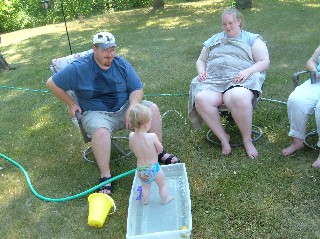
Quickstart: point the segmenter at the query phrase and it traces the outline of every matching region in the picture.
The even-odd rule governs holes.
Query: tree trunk
[[[162,9],[164,8],[164,3],[165,5],[164,0],[153,0],[153,10]]]
[[[2,54],[0,54],[0,68],[3,69],[7,70],[11,68],[10,67],[8,63],[6,61]]]
[[[15,69],[15,67],[11,67],[7,62],[1,53],[0,54],[0,69],[8,70]]]
[[[252,0],[236,0],[236,4],[235,5],[237,9],[243,9],[252,8]]]

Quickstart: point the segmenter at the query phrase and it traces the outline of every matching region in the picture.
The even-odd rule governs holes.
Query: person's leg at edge
[[[108,129],[104,128],[99,128],[93,135],[91,142],[93,153],[96,159],[100,172],[100,178],[106,177],[107,178],[111,177],[110,166],[111,144],[111,135]],[[110,194],[110,190],[105,189],[105,190],[100,191],[101,193]],[[112,185],[110,184],[106,184],[105,186]]]
[[[319,154],[317,159],[313,162],[312,166],[315,168],[319,169],[320,167],[320,154]]]
[[[155,178],[155,182],[156,182],[159,188],[159,190],[161,201],[162,204],[166,204],[173,200],[174,198],[174,196],[169,194],[167,188],[167,184],[165,180],[165,176],[161,168],[160,170],[157,174]]]
[[[242,135],[244,146],[247,154],[249,158],[255,158],[258,156],[258,152],[252,142],[252,120],[253,110],[252,106],[253,92],[243,87],[234,87],[224,93],[224,101],[226,105],[231,112],[232,116],[240,131]]]
[[[295,88],[295,89],[290,95],[287,102],[287,110],[290,127],[289,135],[291,138],[291,144],[287,147],[282,150],[282,156],[288,156],[301,149],[304,147],[304,139],[306,131],[306,127],[309,116],[309,114],[312,114],[318,98],[318,93],[313,92],[310,82],[306,82],[301,85]]]
[[[315,116],[317,129],[318,137],[319,137],[318,140],[317,146],[320,147],[320,100],[319,100],[316,107],[315,112]],[[312,166],[315,168],[320,168],[320,153],[319,155],[315,162],[313,162]]]
[[[291,137],[291,144],[287,147],[282,150],[282,154],[283,156],[287,156],[291,155],[297,151],[303,148],[304,146],[304,139],[297,138],[295,137]]]
[[[208,91],[203,91],[196,94],[195,99],[195,106],[198,113],[215,135],[217,136],[221,143],[222,149],[222,154],[227,155],[231,153],[231,147],[229,141],[230,141],[230,137],[225,131],[222,125],[219,111],[217,107],[223,104],[222,93],[218,92]]]
[[[153,104],[149,106],[152,112],[152,119],[150,131],[156,134],[160,142],[162,143],[162,124],[161,115],[159,109],[157,105],[153,103]],[[164,161],[172,154],[168,153],[167,153],[162,157],[161,161]],[[179,159],[175,156],[174,156],[171,162],[173,164],[179,161]]]
[[[282,155],[284,156],[288,156],[301,149],[304,147],[304,140],[308,118],[308,114],[304,110],[304,99],[294,91],[290,95],[287,102],[287,109],[290,128],[289,136],[291,136],[291,141],[290,145],[282,150]]]

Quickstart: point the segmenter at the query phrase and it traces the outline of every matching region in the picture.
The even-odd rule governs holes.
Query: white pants
[[[315,113],[316,124],[317,128],[318,135],[320,135],[320,83],[319,81],[312,85],[310,79],[299,86],[295,88],[295,89],[290,95],[288,99],[287,106],[288,115],[290,126],[289,136],[301,139],[304,139],[306,132],[306,128],[308,119],[311,114]],[[320,139],[317,144],[320,148]]]

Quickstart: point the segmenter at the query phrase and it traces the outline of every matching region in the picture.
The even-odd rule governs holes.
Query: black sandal
[[[100,192],[104,190],[106,190],[110,191],[110,193],[106,193],[107,195],[111,195],[113,194],[112,190],[113,190],[111,185],[105,185],[101,187],[97,190]],[[100,178],[99,181],[101,183],[111,179],[113,177],[102,177],[104,178]]]
[[[162,159],[166,153],[166,152],[163,148],[163,150],[158,156],[158,162],[161,163],[165,164],[166,165],[178,163],[180,162],[180,160],[176,155],[172,154],[169,155],[167,159],[163,160]],[[173,163],[172,162],[172,161],[175,156],[177,159],[177,161]]]

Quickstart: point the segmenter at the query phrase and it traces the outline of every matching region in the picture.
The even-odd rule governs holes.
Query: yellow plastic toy
[[[113,214],[115,212],[116,206],[114,200],[108,195],[100,193],[94,193],[90,195],[89,195],[88,199],[89,205],[89,209],[88,224],[93,227],[101,228],[104,224],[109,213],[111,208],[113,207],[114,209],[112,213],[109,214]]]

